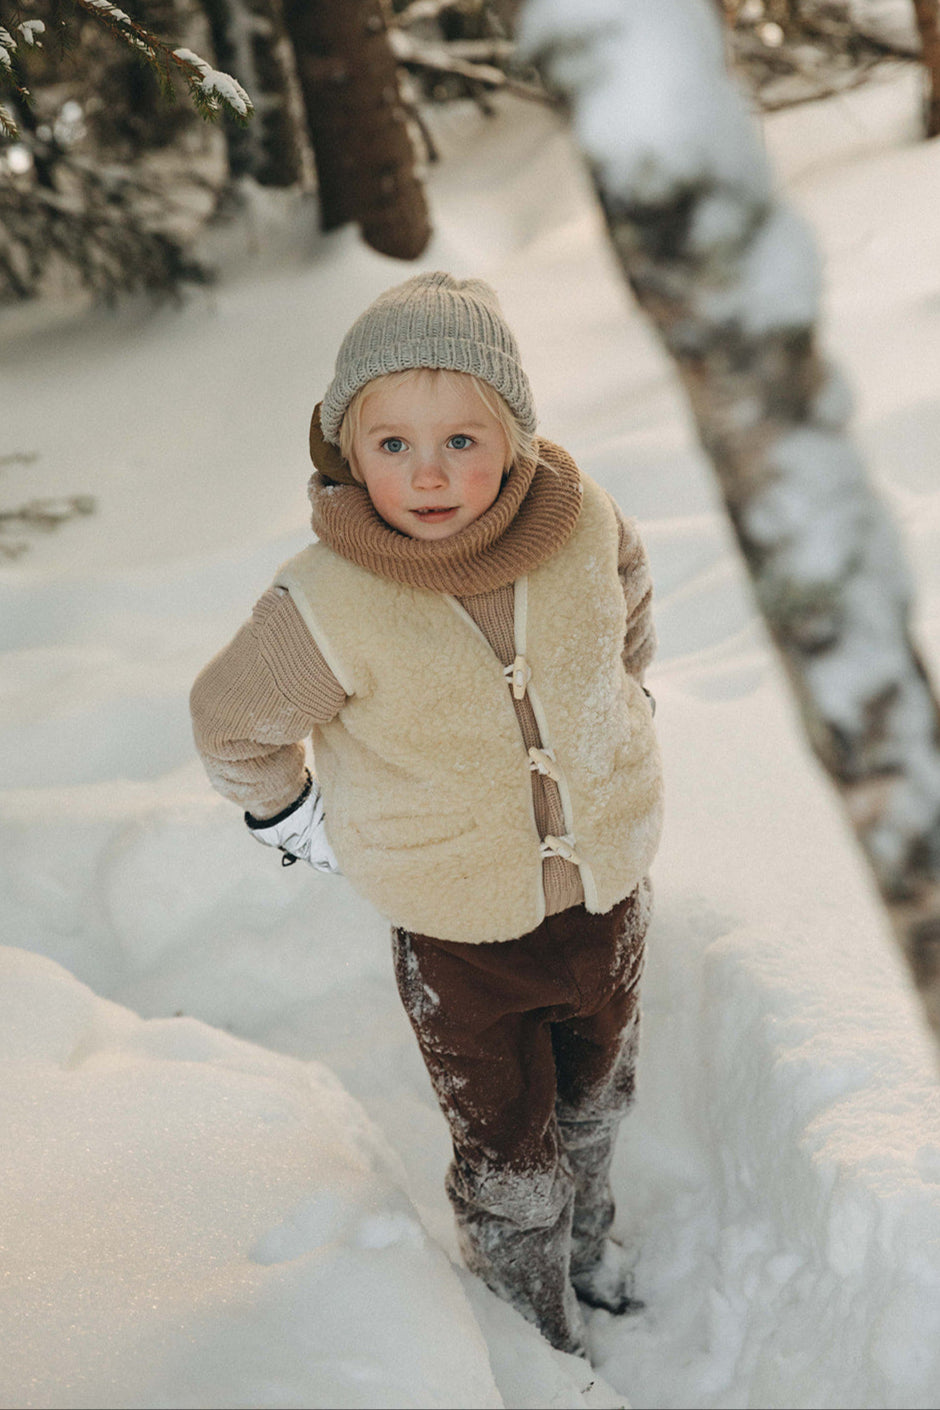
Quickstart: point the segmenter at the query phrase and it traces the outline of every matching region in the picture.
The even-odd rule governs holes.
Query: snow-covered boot
[[[640,1312],[646,1304],[633,1296],[634,1277],[629,1257],[621,1245],[609,1237],[603,1241],[600,1257],[588,1267],[577,1269],[572,1264],[571,1281],[578,1298],[588,1306],[605,1309],[616,1315]]]
[[[531,1322],[556,1349],[587,1358],[585,1323],[569,1278],[570,1243],[573,1200],[571,1194],[551,1223],[541,1227],[522,1227],[514,1220],[491,1212],[472,1200],[465,1200],[456,1187],[453,1165],[447,1179],[448,1194],[454,1207],[461,1251],[467,1268]]]
[[[621,1245],[609,1237],[615,1209],[609,1178],[609,1173],[619,1115],[615,1120],[559,1121],[559,1129],[565,1154],[575,1182],[570,1272],[571,1281],[579,1299],[590,1306],[604,1308],[616,1314],[640,1311],[645,1304],[633,1296],[634,1280],[628,1257]]]

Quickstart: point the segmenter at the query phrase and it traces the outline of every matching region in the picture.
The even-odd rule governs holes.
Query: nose
[[[414,486],[418,488],[438,488],[446,484],[446,474],[439,455],[435,452],[430,451],[421,454],[417,459],[413,469],[412,480]]]

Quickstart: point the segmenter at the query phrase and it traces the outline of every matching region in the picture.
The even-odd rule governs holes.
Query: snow
[[[12,1220],[4,1236],[4,1272],[9,1292],[4,1341],[4,1404],[305,1405],[311,1383],[320,1405],[431,1405],[500,1405],[479,1333],[446,1256],[429,1238],[402,1189],[403,1175],[387,1145],[328,1069],[270,1053],[189,1017],[146,1021],[96,996],[52,962],[11,947],[1,951],[2,1057],[8,1077],[0,1103],[4,1128],[3,1181]],[[362,1317],[371,1321],[367,1344],[362,1338]]]
[[[562,0],[529,0],[521,14],[520,41],[524,52],[550,57],[551,77],[574,95],[574,124],[582,149],[603,172],[607,189],[629,193],[635,203],[652,206],[672,200],[677,190],[714,184],[735,192],[739,201],[761,203],[768,191],[768,172],[755,128],[741,121],[745,103],[737,89],[719,80],[724,72],[723,35],[710,0],[659,0],[655,7],[642,0],[590,0],[575,7]]]
[[[45,33],[46,26],[44,22],[40,20],[27,20],[19,23],[16,27],[22,36],[25,43],[30,47],[37,45],[39,36]]]
[[[817,257],[812,233],[802,219],[789,207],[778,205],[769,210],[741,264],[741,279],[717,289],[709,289],[700,300],[699,314],[714,323],[738,322],[745,334],[756,336],[777,330],[798,329],[813,323],[819,308],[820,281]],[[696,232],[700,249],[708,238],[700,227],[706,222],[700,221]],[[711,198],[703,214],[720,203],[720,198]],[[723,202],[723,211],[727,212],[733,203]],[[739,218],[743,221],[746,211],[739,207]]]
[[[199,89],[211,106],[228,108],[240,118],[248,118],[253,112],[252,101],[244,89],[231,75],[214,69],[202,58],[189,48],[181,47],[172,51],[175,58],[197,70],[201,76],[194,86]]]
[[[853,24],[862,34],[899,52],[917,56],[922,51],[916,23],[914,6],[907,0],[846,0],[846,8]]]
[[[618,278],[586,180],[554,116],[506,98],[491,123],[469,108],[433,115],[445,159],[430,179],[436,234],[420,265],[492,281],[519,339],[547,436],[560,442],[640,520],[653,567],[661,651],[649,676],[666,771],[667,808],[645,982],[638,1101],[615,1154],[616,1230],[636,1260],[637,1316],[587,1315],[595,1370],[557,1352],[462,1269],[443,1184],[448,1138],[393,982],[386,926],[343,880],[280,865],[211,790],[193,756],[185,697],[195,673],[235,630],[280,564],[307,542],[306,423],[351,318],[408,270],[363,248],[353,230],[312,237],[310,207],[297,207],[292,242],[274,236],[259,199],[249,235],[220,240],[230,273],[177,311],[138,307],[48,324],[41,309],[0,322],[4,455],[37,451],[35,464],[3,464],[3,501],[92,493],[98,512],[34,540],[28,555],[0,565],[0,1112],[4,1193],[1,1406],[924,1407],[940,1399],[940,1107],[935,1054],[848,829],[803,740],[670,367]],[[773,115],[762,134],[774,171],[821,245],[825,343],[846,377],[827,391],[838,414],[852,388],[856,439],[899,526],[916,588],[916,628],[928,658],[940,654],[940,597],[938,147],[915,141],[919,86],[907,69],[831,101]]]

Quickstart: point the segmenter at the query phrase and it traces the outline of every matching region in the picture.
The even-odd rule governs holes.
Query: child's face
[[[365,392],[360,408],[359,426],[353,437],[350,459],[354,471],[365,485],[375,509],[387,523],[413,539],[440,540],[452,536],[479,518],[493,503],[499,492],[508,455],[507,439],[497,419],[483,403],[470,380],[460,373],[444,377],[423,371],[417,376]]]

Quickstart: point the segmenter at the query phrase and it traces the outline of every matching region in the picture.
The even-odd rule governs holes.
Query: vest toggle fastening
[[[548,777],[557,783],[561,781],[562,775],[556,761],[554,750],[532,746],[528,749],[529,763],[530,770]]]
[[[521,700],[525,695],[528,684],[532,677],[532,671],[523,655],[517,654],[512,664],[504,668],[503,673],[511,687],[514,699]]]
[[[543,859],[547,857],[557,856],[578,866],[581,860],[575,850],[573,834],[566,834],[560,837],[549,833],[542,840],[540,847],[540,855]]]

